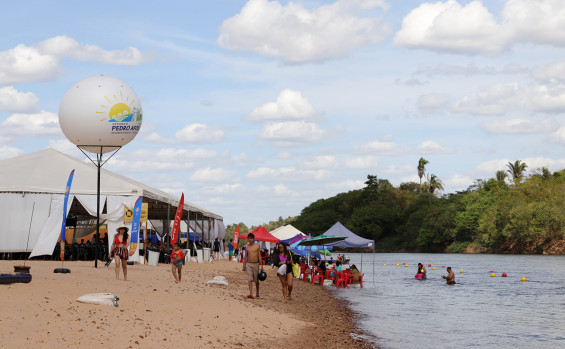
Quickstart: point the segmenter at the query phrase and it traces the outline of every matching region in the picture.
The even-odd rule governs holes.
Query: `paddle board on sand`
[[[91,304],[110,305],[117,307],[119,299],[116,294],[110,293],[94,293],[92,294],[86,294],[77,298],[78,303],[79,302]]]

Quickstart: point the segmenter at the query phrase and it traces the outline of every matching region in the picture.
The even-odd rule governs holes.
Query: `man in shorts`
[[[248,279],[249,291],[249,295],[246,297],[251,299],[255,298],[252,295],[253,283],[257,284],[256,285],[256,298],[259,298],[259,282],[258,278],[259,270],[259,265],[263,271],[263,266],[261,262],[260,250],[260,246],[254,242],[254,234],[249,232],[248,237],[249,243],[246,249],[247,250],[246,257],[243,263],[243,271],[247,271]]]

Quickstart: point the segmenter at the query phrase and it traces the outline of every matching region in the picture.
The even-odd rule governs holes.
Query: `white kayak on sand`
[[[78,303],[79,302],[91,304],[107,305],[111,305],[117,307],[119,299],[116,294],[110,293],[95,293],[91,294],[86,294],[77,298]]]

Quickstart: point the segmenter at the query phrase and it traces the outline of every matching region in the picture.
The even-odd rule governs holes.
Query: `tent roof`
[[[41,193],[47,193],[64,194],[66,181],[72,169],[76,169],[71,188],[71,193],[76,195],[85,194],[97,195],[97,168],[91,161],[82,161],[62,153],[54,149],[49,148],[44,150],[0,161],[0,192]],[[180,198],[131,179],[109,171],[102,168],[100,174],[100,194],[107,196],[125,196],[138,195],[148,199],[152,199],[173,206],[178,205]],[[222,217],[185,201],[183,209],[201,213],[205,216],[222,220]]]
[[[280,240],[286,240],[290,238],[294,237],[299,234],[303,236],[305,236],[306,235],[294,227],[290,224],[289,224],[282,227],[280,227],[276,229],[271,232],[272,235]]]
[[[333,246],[345,248],[374,248],[375,245],[373,240],[366,239],[359,236],[350,231],[339,222],[337,222],[329,229],[323,235],[330,235],[346,237],[346,239],[341,241],[336,242],[327,244],[327,246]]]
[[[260,226],[251,232],[254,234],[254,240],[257,241],[261,241],[277,243],[279,242],[279,239],[270,234],[263,226]],[[243,239],[247,239],[249,232],[248,234],[242,235],[238,238]]]

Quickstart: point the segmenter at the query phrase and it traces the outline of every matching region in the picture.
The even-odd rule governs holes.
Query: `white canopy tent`
[[[4,228],[0,232],[0,252],[21,252],[25,250],[34,250],[32,255],[51,254],[59,235],[63,217],[63,202],[66,183],[70,172],[75,169],[67,210],[71,211],[71,204],[75,198],[89,215],[96,216],[97,168],[89,161],[81,161],[53,149],[46,149],[33,153],[0,161],[0,218]],[[125,212],[123,206],[132,208],[137,198],[142,195],[145,202],[149,202],[149,219],[169,220],[173,219],[180,198],[115,173],[102,169],[100,183],[100,213],[106,207],[105,214],[101,214],[101,219],[105,219],[110,234],[123,222]],[[224,234],[222,217],[185,201],[183,208],[183,219],[187,219],[190,226],[208,241],[212,234],[219,236]]]
[[[299,230],[294,227],[290,224],[289,224],[282,227],[280,227],[270,232],[271,234],[280,240],[286,240],[291,238],[294,237],[299,234],[303,236],[307,235],[303,233]]]

